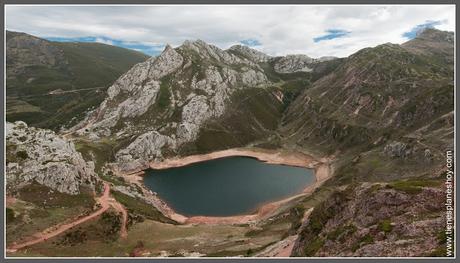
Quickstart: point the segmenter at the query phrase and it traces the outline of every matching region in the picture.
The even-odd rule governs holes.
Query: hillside
[[[200,40],[188,41],[175,48],[168,45],[160,55],[136,64],[115,80],[101,97],[101,103],[89,110],[81,121],[61,132],[60,140],[72,142],[71,152],[79,151],[85,162],[92,165],[99,179],[111,184],[113,197],[127,208],[129,215],[128,239],[117,238],[122,215],[112,214],[70,232],[32,247],[24,254],[57,255],[73,256],[77,247],[84,255],[217,256],[261,256],[274,255],[290,246],[290,256],[445,256],[444,190],[446,151],[454,148],[454,50],[453,33],[426,28],[415,38],[401,45],[388,43],[361,50],[345,58],[311,58],[306,55],[272,57],[247,47],[237,45],[225,50]],[[156,162],[237,147],[273,154],[303,153],[322,163],[327,175],[315,189],[291,200],[267,214],[265,218],[245,224],[182,224],[169,215],[158,197],[143,185],[138,173]],[[60,63],[63,53],[52,51],[57,47],[47,42],[42,45],[45,50],[28,62],[68,70],[69,66]],[[20,133],[10,144],[10,159],[18,160]],[[21,185],[14,184],[12,196],[21,201]],[[11,211],[22,218],[21,208],[16,205]],[[10,67],[11,72],[21,72],[21,67]],[[14,178],[21,178],[21,173],[12,173]],[[24,166],[21,160],[14,168]],[[46,160],[39,165],[51,165]],[[104,238],[108,232],[111,242]]]
[[[52,42],[23,33],[7,31],[6,38],[7,70],[7,121],[22,120],[34,126],[56,129],[73,121],[80,119],[88,108],[96,106],[103,100],[106,88],[123,73],[135,64],[146,60],[148,56],[136,51],[98,43]]]
[[[284,110],[293,98],[310,85],[310,80],[314,75],[324,74],[323,71],[317,73],[292,70],[288,73],[278,73],[272,69],[279,59],[269,60],[258,53],[237,47],[224,50],[199,40],[186,42],[173,50],[169,45],[159,56],[138,64],[117,80],[108,90],[108,96],[99,108],[95,109],[86,119],[72,129],[78,135],[96,143],[109,140],[115,154],[109,161],[116,161],[119,169],[125,171],[143,169],[147,162],[170,156],[194,154],[241,146],[258,141],[263,141],[270,136],[274,135]]]

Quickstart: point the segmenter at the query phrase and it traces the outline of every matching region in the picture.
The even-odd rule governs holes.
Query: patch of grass
[[[336,229],[331,232],[328,233],[327,238],[327,239],[335,241],[336,240],[342,241],[346,238],[345,237],[356,232],[357,228],[357,227],[352,224],[351,225],[341,226],[337,227]]]
[[[15,222],[13,221],[17,218],[15,218],[15,214],[13,209],[6,207],[5,211],[6,213],[6,220],[7,224],[10,223]]]
[[[446,257],[447,255],[447,251],[445,246],[443,246],[436,248],[436,249],[427,255],[427,256],[432,257]]]
[[[53,243],[59,246],[74,246],[79,245],[88,241],[92,241],[96,240],[108,243],[114,242],[118,239],[120,230],[122,225],[121,218],[117,212],[110,210],[105,212],[95,221],[85,223],[81,225],[75,229],[64,233],[59,236]]]
[[[26,151],[18,151],[16,154],[18,158],[23,159],[21,160],[25,160],[29,157]]]
[[[95,170],[98,174],[102,174],[101,169],[104,164],[112,160],[115,152],[115,142],[107,139],[100,140],[96,142],[87,141],[82,139],[74,141],[76,150],[80,152],[86,161],[93,161],[95,164]]]
[[[146,217],[146,218],[160,222],[172,224],[176,224],[178,223],[166,217],[154,207],[151,205],[146,203],[141,200],[134,198],[117,191],[111,190],[112,196],[119,202],[125,206],[130,213],[138,214]]]
[[[378,228],[379,230],[384,232],[387,233],[391,232],[391,231],[393,227],[391,224],[391,220],[389,219],[386,219],[382,220],[382,221],[378,223]]]
[[[93,207],[95,203],[94,199],[89,189],[82,188],[80,194],[74,195],[63,193],[53,190],[48,187],[34,182],[18,190],[20,199],[34,204],[40,207],[46,208],[55,207],[68,207],[81,206],[89,208]]]
[[[318,237],[310,242],[309,241],[304,249],[304,252],[305,256],[310,257],[315,256],[316,252],[323,247],[324,243],[324,241],[323,239]]]
[[[162,78],[161,80],[159,93],[158,95],[156,104],[162,109],[163,109],[167,108],[170,104],[170,99],[171,95],[170,86],[171,82],[170,79],[170,75],[167,76]]]
[[[389,184],[388,183],[388,187],[394,189],[398,191],[402,191],[409,194],[417,194],[421,192],[423,187],[435,187],[440,185],[440,181],[436,180],[432,180],[426,179],[427,180],[416,179],[412,179],[410,180],[402,180],[393,182]]]
[[[15,214],[14,220],[7,220],[6,225],[6,233],[7,243],[16,242],[55,225],[62,223],[72,218],[88,213],[91,209],[83,206],[63,207],[49,207],[45,208],[37,206],[31,203],[23,201],[18,199],[10,208]]]
[[[361,247],[366,246],[364,245],[372,244],[374,241],[373,237],[370,234],[366,234],[366,235],[360,238],[351,248],[352,251],[354,252]]]

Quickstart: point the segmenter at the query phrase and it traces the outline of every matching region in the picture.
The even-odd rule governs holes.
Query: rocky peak
[[[168,51],[172,49],[173,49],[171,45],[170,44],[166,44],[165,49],[162,51],[164,52]]]
[[[248,64],[253,63],[250,61],[244,60],[233,54],[225,51],[216,46],[207,43],[201,40],[197,40],[193,41],[187,40],[177,49],[186,54],[189,54],[193,56],[193,53],[199,56],[200,59],[217,61],[223,63],[231,65],[234,64],[239,64],[243,63]]]
[[[445,61],[448,66],[453,68],[454,42],[454,32],[442,31],[431,28],[427,28],[420,31],[415,38],[404,43],[400,46],[413,53],[436,57],[436,61],[440,59]]]
[[[134,164],[141,164],[162,157],[163,148],[170,152],[178,149],[182,145],[195,140],[202,125],[209,119],[218,117],[224,114],[231,96],[235,91],[267,85],[269,81],[260,66],[254,62],[236,55],[200,40],[186,41],[178,48],[166,46],[163,52],[157,57],[136,65],[116,81],[108,90],[108,96],[101,105],[82,122],[73,129],[80,135],[96,140],[102,136],[109,136],[113,134],[122,134],[131,143],[119,151],[115,156],[122,170],[131,170]],[[149,150],[142,145],[155,146],[153,150]]]
[[[258,63],[259,62],[265,62],[269,61],[272,57],[264,53],[244,45],[232,45],[227,51],[234,52],[248,59]]]
[[[432,28],[425,28],[417,32],[416,38],[424,40],[446,42],[453,43],[454,41],[454,33],[452,32],[447,31],[443,31]]]

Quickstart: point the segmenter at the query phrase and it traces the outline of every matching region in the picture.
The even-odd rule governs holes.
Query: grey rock
[[[268,62],[272,57],[264,53],[246,46],[240,45],[234,45],[227,50],[235,52],[255,62]]]
[[[279,73],[291,73],[301,71],[305,72],[309,72],[313,70],[313,66],[312,66],[316,61],[316,60],[306,55],[288,55],[286,56],[281,58],[277,61],[276,62],[274,66],[275,71]]]
[[[82,156],[75,148],[74,144],[56,135],[53,131],[29,127],[23,122],[6,123],[6,142],[7,146],[6,157],[7,164],[6,171],[6,182],[8,191],[12,191],[34,182],[44,185],[60,192],[74,195],[79,193],[82,185],[93,189],[96,180],[96,176],[94,172],[94,163],[85,161]]]

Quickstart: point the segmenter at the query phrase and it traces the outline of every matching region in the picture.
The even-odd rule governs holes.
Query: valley
[[[236,256],[241,257],[442,256],[445,248],[443,237],[443,182],[445,175],[445,151],[453,148],[454,122],[454,81],[453,77],[454,33],[427,28],[405,44],[385,44],[363,49],[345,58],[326,57],[314,59],[304,55],[270,56],[246,46],[236,45],[224,50],[200,40],[188,41],[177,47],[167,46],[160,55],[134,62],[109,83],[104,83],[109,87],[88,105],[82,106],[81,118],[61,118],[57,121],[32,123],[15,115],[7,115],[6,159],[7,203],[7,255],[12,257],[31,256],[62,256],[221,257]],[[213,198],[215,213],[190,213],[190,198],[197,197],[193,180],[180,185],[180,177],[195,176],[189,172],[178,174],[170,172],[203,166],[206,172],[219,163],[229,172],[227,181],[240,165],[247,171],[254,169],[245,160],[257,163],[261,167],[280,167],[276,175],[291,176],[284,168],[293,168],[298,176],[309,173],[312,179],[293,181],[292,190],[261,200],[241,210],[227,211],[233,205],[218,198]],[[249,190],[264,194],[264,188],[289,185],[280,181],[264,183],[263,178],[279,178],[257,169],[259,178],[246,187],[239,203],[254,197]],[[21,97],[28,112],[40,111],[44,106],[25,99],[36,95],[11,85],[6,89],[11,102]],[[167,185],[168,192],[162,192],[155,180],[148,186],[152,170],[175,179]],[[178,191],[186,197],[175,203],[162,196],[173,198]],[[66,96],[76,89],[69,87],[52,96]],[[214,186],[210,181],[220,173],[216,172],[205,179],[209,190]],[[92,87],[79,85],[91,97]],[[231,181],[220,187],[238,187]],[[52,56],[55,65],[64,60]],[[240,160],[223,165],[219,161]],[[179,212],[177,206],[189,204]],[[224,191],[212,188],[216,195]],[[200,169],[191,172],[202,176]],[[54,86],[45,92],[57,91]],[[71,106],[70,115],[77,115]]]

